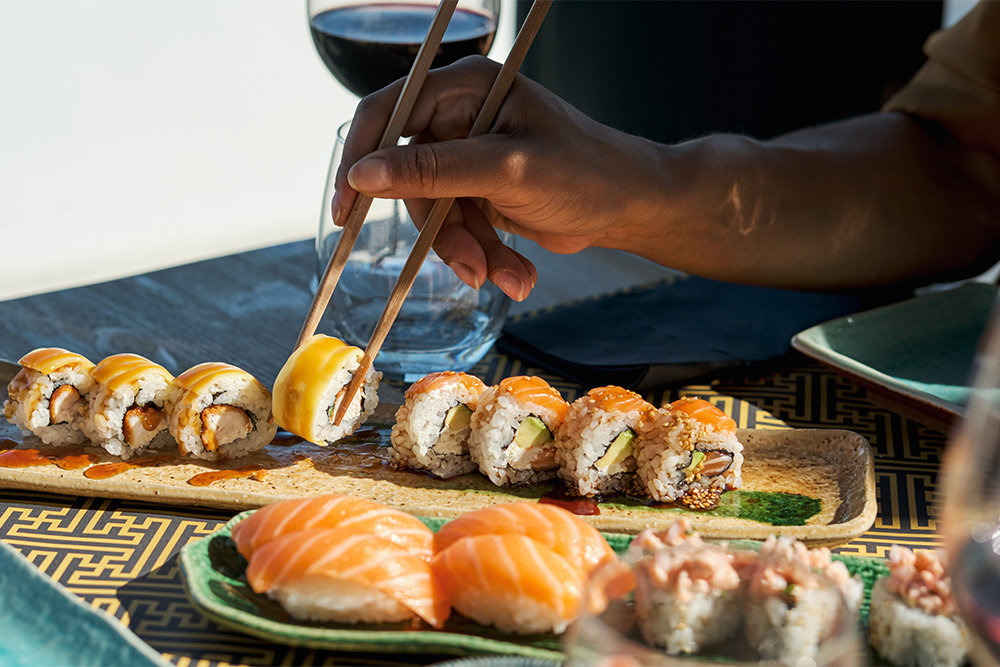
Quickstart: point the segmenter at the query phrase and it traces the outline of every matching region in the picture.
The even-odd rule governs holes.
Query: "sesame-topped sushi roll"
[[[649,420],[642,425],[637,446],[637,474],[645,493],[654,500],[662,502],[680,501],[699,508],[713,506],[723,491],[740,487],[742,482],[741,471],[743,460],[742,445],[737,438],[735,421],[718,408],[703,399],[685,397],[651,413]]]
[[[914,550],[894,544],[890,549],[888,563],[890,576],[877,579],[872,588],[869,610],[869,642],[880,655],[894,665],[937,665],[954,667],[963,664],[970,646],[970,631],[959,615],[951,584],[939,552],[928,550]]]
[[[6,419],[17,426],[23,433],[36,435],[44,442],[51,445],[78,444],[88,440],[83,428],[87,414],[87,397],[92,385],[90,371],[95,365],[84,357],[61,348],[39,348],[23,356],[19,362],[22,368],[8,384],[8,399],[3,406]]]
[[[480,397],[479,404],[472,417],[472,431],[469,443],[470,454],[482,473],[498,486],[530,484],[555,478],[557,467],[553,435],[564,419],[568,405],[558,391],[541,378],[532,376],[515,376],[485,390]]]
[[[559,477],[566,482],[568,492],[589,497],[617,493],[633,493],[637,484],[635,474],[637,466],[634,448],[637,430],[645,414],[655,409],[637,393],[615,386],[608,386],[593,389],[570,405],[565,418],[556,435],[556,460],[559,465]]]
[[[404,403],[397,411],[391,433],[390,459],[396,467],[427,471],[439,477],[447,478],[471,472],[477,469],[468,452],[468,442],[471,431],[471,417],[486,386],[479,378],[465,373],[446,371],[429,374],[406,389]]]
[[[143,451],[176,445],[167,428],[166,412],[176,392],[173,376],[163,367],[139,355],[126,353],[109,356],[97,364],[90,372],[94,383],[89,400],[89,418],[86,423],[85,430],[93,442],[103,447],[110,453],[125,459]]]
[[[270,391],[249,373],[233,365],[216,362],[208,362],[194,366],[175,378],[178,391],[177,397],[168,414],[168,428],[178,444],[181,454],[207,460],[219,460],[239,457],[262,448],[272,440],[277,430],[272,414]]]
[[[366,374],[364,383],[354,397],[339,426],[333,422],[343,394],[364,356],[363,351],[336,338],[317,333],[292,353],[277,376],[273,390],[275,419],[281,427],[317,445],[325,446],[351,434],[374,412],[378,404],[377,390],[382,374],[370,368]]]

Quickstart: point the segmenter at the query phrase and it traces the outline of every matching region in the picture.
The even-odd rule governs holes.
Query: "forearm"
[[[949,279],[977,273],[996,260],[1000,231],[1000,174],[995,157],[965,151],[946,136],[939,136],[901,114],[883,113],[804,130],[765,143],[728,135],[716,135],[660,150],[659,185],[651,189],[653,199],[663,196],[660,206],[648,201],[645,215],[631,221],[604,242],[686,272],[722,280],[807,289],[832,289]]]

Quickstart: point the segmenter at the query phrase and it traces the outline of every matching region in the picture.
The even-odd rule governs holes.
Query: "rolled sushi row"
[[[479,623],[514,633],[560,632],[579,614],[588,575],[598,567],[618,559],[598,531],[562,508],[525,502],[500,505],[465,515],[445,525],[436,535],[415,517],[366,499],[329,494],[321,497],[281,501],[262,508],[234,526],[231,539],[247,561],[246,577],[254,591],[276,600],[295,618],[304,621],[354,623],[424,622],[439,630],[454,610]]]
[[[740,487],[743,456],[734,421],[706,400],[685,397],[658,410],[634,392],[615,386],[597,387],[570,404],[540,377],[512,376],[491,387],[471,375],[449,371],[426,376],[408,388],[391,433],[391,459],[396,467],[426,471],[443,479],[478,470],[498,486],[514,486],[561,478],[570,494],[588,497],[623,494],[665,502],[711,503],[722,491]]]
[[[33,434],[49,445],[83,444],[89,441],[126,460],[140,453],[175,449],[185,456],[209,460],[232,458],[257,450],[271,441],[277,429],[272,417],[270,392],[250,374],[230,364],[210,362],[196,365],[175,378],[163,367],[139,355],[126,353],[109,356],[96,364],[81,355],[59,348],[38,348],[20,359],[21,370],[8,384],[8,399],[4,405],[4,416],[26,434]]]
[[[854,660],[855,654],[841,655],[856,648],[829,641],[838,636],[838,627],[850,636],[857,621],[857,609],[863,594],[863,584],[859,576],[851,577],[843,563],[831,561],[828,549],[812,550],[789,538],[769,539],[758,552],[730,550],[723,544],[703,542],[684,518],[662,531],[645,530],[635,538],[625,559],[633,562],[636,619],[644,641],[670,654],[733,655],[745,654],[756,655],[763,661],[784,664],[826,664],[828,658]]]

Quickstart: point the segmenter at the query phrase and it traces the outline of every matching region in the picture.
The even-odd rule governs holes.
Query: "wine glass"
[[[977,664],[997,664],[1000,660],[1000,311],[995,304],[991,320],[981,341],[975,364],[973,387],[967,406],[966,416],[957,426],[950,439],[943,463],[944,508],[942,522],[952,583],[960,613],[978,640],[972,647],[972,657]]]
[[[331,72],[349,91],[359,96],[365,96],[407,75],[417,54],[437,8],[437,2],[430,0],[381,1],[369,2],[362,0],[306,0],[312,38],[321,58]],[[486,55],[492,46],[498,25],[500,0],[460,0],[432,64],[432,68],[443,67],[469,55]]]

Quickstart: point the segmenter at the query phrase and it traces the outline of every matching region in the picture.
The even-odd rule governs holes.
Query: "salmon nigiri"
[[[232,539],[240,553],[249,560],[257,550],[269,542],[283,535],[298,531],[339,527],[348,528],[355,532],[370,533],[381,537],[417,555],[429,560],[433,546],[433,533],[426,525],[414,516],[371,500],[345,495],[327,494],[322,496],[281,501],[263,507],[233,527]]]
[[[435,555],[432,567],[456,611],[481,624],[494,626],[502,631],[523,634],[562,632],[581,610],[585,584],[585,579],[579,570],[550,548],[524,535],[505,534],[501,535],[481,535],[461,539]]]
[[[253,554],[246,571],[246,577],[253,590],[277,600],[295,619],[349,623],[379,623],[404,621],[418,617],[440,630],[450,613],[450,605],[444,589],[436,581],[427,560],[381,537],[344,528],[299,531],[282,536],[264,545]]]
[[[597,529],[570,512],[557,506],[532,502],[519,502],[493,506],[465,514],[445,524],[434,536],[435,551],[440,552],[462,538],[487,534],[515,534],[527,536],[543,544],[561,556],[584,575],[588,575],[600,565],[616,558],[616,554]]]

